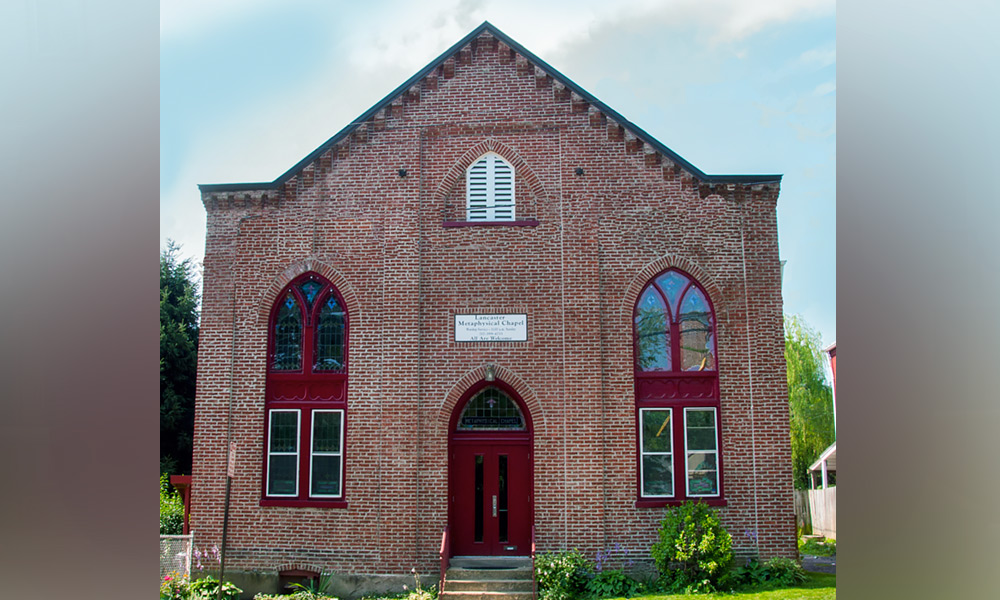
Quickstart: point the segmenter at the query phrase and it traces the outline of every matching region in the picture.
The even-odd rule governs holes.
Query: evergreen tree
[[[794,472],[794,488],[799,489],[809,489],[807,469],[835,439],[832,397],[832,391],[825,378],[824,356],[818,334],[799,317],[786,315],[784,323],[785,335],[785,352],[789,398],[792,460]]]
[[[191,470],[197,352],[199,325],[199,297],[196,285],[196,267],[191,258],[180,259],[180,246],[168,239],[167,248],[160,253],[160,451],[161,473],[174,474],[189,474]]]

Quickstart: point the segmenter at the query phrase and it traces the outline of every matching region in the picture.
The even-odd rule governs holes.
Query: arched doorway
[[[530,551],[531,526],[533,521],[533,497],[532,429],[530,415],[524,402],[511,387],[500,381],[483,381],[471,387],[456,405],[450,423],[449,446],[449,518],[452,556],[528,555]]]

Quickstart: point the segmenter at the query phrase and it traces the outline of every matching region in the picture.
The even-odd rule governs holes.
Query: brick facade
[[[796,556],[776,216],[779,178],[705,176],[666,152],[489,25],[484,25],[422,72],[419,79],[274,183],[202,186],[202,199],[208,214],[198,379],[191,523],[199,548],[221,543],[229,413],[236,452],[230,504],[227,569],[269,572],[292,568],[354,573],[435,572],[442,531],[448,521],[448,428],[457,401],[495,363],[498,377],[518,391],[533,421],[534,525],[540,551],[577,547],[589,554],[614,543],[647,554],[665,509],[638,507],[632,316],[638,294],[651,277],[673,265],[695,277],[713,300],[717,322],[721,439],[726,506],[720,509],[738,552],[757,552],[746,530],[757,530],[761,556]],[[351,321],[344,508],[262,506],[268,318],[279,293],[297,274],[319,272],[339,289]],[[515,167],[517,226],[444,226],[465,220],[465,168],[486,150],[498,153]],[[529,324],[526,343],[454,343],[454,313],[525,313]]]

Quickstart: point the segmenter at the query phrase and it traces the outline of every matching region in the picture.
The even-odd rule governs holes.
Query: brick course
[[[498,377],[519,390],[534,424],[534,522],[540,551],[576,547],[589,554],[617,541],[637,553],[647,553],[665,509],[636,507],[636,440],[631,313],[639,293],[652,276],[673,265],[693,275],[712,297],[717,319],[721,438],[726,506],[720,510],[740,553],[756,552],[744,531],[757,530],[762,557],[796,555],[776,217],[777,184],[707,183],[663,155],[487,30],[282,184],[250,190],[203,189],[202,200],[208,214],[197,401],[191,523],[199,548],[221,543],[229,405],[237,451],[230,507],[227,569],[266,571],[296,568],[352,573],[433,573],[446,516],[448,423],[459,397],[483,376],[486,363],[499,365]],[[264,408],[269,311],[285,284],[308,270],[320,273],[338,287],[350,318],[350,340],[345,482],[347,508],[260,506],[265,439]],[[464,221],[465,168],[485,151],[497,152],[515,167],[517,220],[538,220],[533,226],[442,227],[443,222]],[[527,313],[527,342],[458,344],[453,341],[454,313]]]

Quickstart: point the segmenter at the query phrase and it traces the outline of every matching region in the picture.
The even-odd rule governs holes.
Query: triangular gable
[[[549,77],[557,82],[571,95],[574,111],[597,113],[625,130],[625,143],[647,147],[646,153],[653,157],[651,162],[659,163],[662,156],[673,164],[675,171],[685,170],[697,182],[714,187],[714,184],[736,184],[749,185],[779,183],[782,175],[708,175],[605,104],[492,25],[486,20],[479,26],[402,84],[332,137],[272,182],[221,184],[199,184],[201,192],[229,192],[279,189],[332,149],[369,121],[376,120],[406,95],[417,93],[422,80],[439,68],[454,68],[454,62],[448,64],[449,59],[458,58],[484,33],[491,35],[515,54],[519,71],[533,69],[537,78]]]

